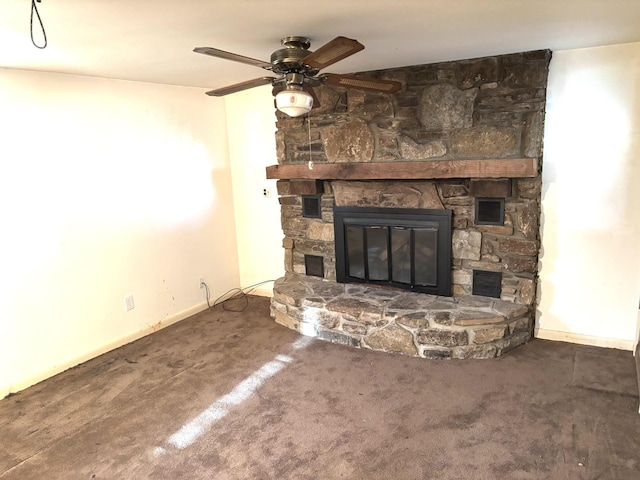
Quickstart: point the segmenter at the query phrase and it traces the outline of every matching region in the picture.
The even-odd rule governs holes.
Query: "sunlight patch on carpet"
[[[226,416],[232,408],[239,405],[250,397],[262,386],[265,381],[279,373],[285,366],[294,360],[288,355],[278,354],[273,360],[268,362],[240,383],[231,391],[218,399],[196,417],[184,425],[167,439],[167,443],[178,449],[184,449],[190,446],[209,430],[212,425]],[[313,340],[309,338],[302,337],[291,345],[291,349],[296,350],[304,349]],[[156,447],[153,452],[158,456],[166,454],[166,449],[162,447]]]

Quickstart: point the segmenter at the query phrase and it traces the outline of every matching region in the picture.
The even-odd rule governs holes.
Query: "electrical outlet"
[[[129,311],[134,309],[135,307],[134,303],[134,299],[133,295],[129,295],[124,298],[126,311]]]
[[[200,277],[199,280],[199,288],[202,289],[204,288],[204,277]]]
[[[265,187],[264,189],[263,187],[263,196],[268,198],[271,197],[271,189],[269,187]]]

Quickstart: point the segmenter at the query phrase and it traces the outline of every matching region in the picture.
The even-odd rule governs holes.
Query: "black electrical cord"
[[[41,0],[32,0],[31,5],[30,28],[31,41],[36,48],[42,49],[46,48],[48,43],[47,41],[46,32],[41,18],[36,5],[36,1],[40,4]],[[38,20],[40,24],[40,28],[41,28],[44,39],[44,44],[41,46],[36,43],[34,38],[33,31],[33,18],[34,10]]]
[[[210,292],[208,286],[205,282],[202,282],[202,284],[205,288],[206,292],[206,301],[209,309],[210,307],[211,309],[210,300]]]
[[[203,282],[206,290],[207,304],[209,308],[215,307],[220,304],[224,310],[235,312],[243,312],[248,306],[248,294],[257,287],[263,284],[272,282],[275,280],[267,280],[249,286],[242,289],[240,288],[234,288],[229,290],[216,299],[212,305],[210,304],[209,295],[209,287]],[[234,302],[239,300],[242,300],[240,307],[228,307],[226,302]],[[232,295],[226,298],[231,292],[235,292]]]

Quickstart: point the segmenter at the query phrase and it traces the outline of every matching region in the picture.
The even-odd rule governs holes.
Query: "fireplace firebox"
[[[336,281],[343,283],[366,283],[391,286],[434,295],[451,296],[451,210],[391,208],[334,207],[334,223],[336,262]]]

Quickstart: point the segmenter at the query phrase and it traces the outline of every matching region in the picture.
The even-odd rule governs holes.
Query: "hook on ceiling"
[[[36,4],[36,2],[41,3],[41,0],[32,0],[31,3],[30,28],[31,41],[36,48],[42,49],[46,48],[48,43],[47,41],[46,32]],[[44,43],[42,45],[38,45],[34,39],[33,30],[33,23],[34,11],[36,15],[42,32],[42,34],[44,39]]]

